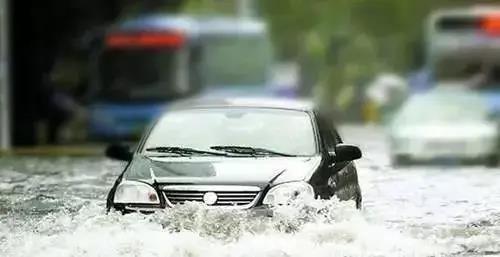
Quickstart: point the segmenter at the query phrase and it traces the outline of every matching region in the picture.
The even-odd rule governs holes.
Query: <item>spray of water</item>
[[[293,256],[436,256],[443,250],[433,243],[411,237],[399,231],[392,231],[369,222],[364,218],[363,213],[353,209],[351,203],[333,200],[325,201],[320,200],[310,203],[295,203],[291,205],[276,208],[274,217],[260,217],[246,211],[215,209],[208,209],[200,204],[190,203],[150,215],[135,214],[125,215],[118,213],[105,213],[100,204],[87,204],[75,212],[65,210],[46,215],[41,218],[24,219],[22,223],[17,221],[14,215],[4,217],[0,222],[0,256],[17,257],[119,256],[145,256],[174,256],[178,257],[213,256],[274,256],[278,257]]]

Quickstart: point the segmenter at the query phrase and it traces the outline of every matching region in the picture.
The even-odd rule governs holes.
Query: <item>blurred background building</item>
[[[438,8],[467,7],[483,4],[500,4],[500,1],[448,0],[332,0],[328,1],[264,0],[155,0],[141,1],[121,0],[99,1],[94,0],[50,1],[3,0],[1,6],[0,80],[2,85],[0,93],[1,147],[66,143],[79,143],[103,138],[92,138],[92,122],[97,119],[118,129],[122,125],[110,122],[117,113],[129,117],[144,111],[152,114],[148,101],[134,101],[133,110],[123,106],[132,91],[121,93],[128,96],[118,100],[108,99],[105,105],[99,96],[102,89],[94,87],[96,69],[111,69],[110,73],[117,72],[113,64],[94,63],[113,41],[118,48],[132,48],[145,44],[171,44],[172,37],[129,38],[125,37],[110,39],[110,31],[115,31],[118,36],[132,26],[155,26],[176,16],[183,16],[184,21],[191,19],[190,32],[183,31],[192,43],[188,61],[202,66],[190,65],[186,83],[199,83],[173,98],[161,98],[162,104],[167,99],[181,98],[204,93],[233,95],[232,90],[204,90],[216,74],[234,80],[239,73],[238,80],[250,79],[241,76],[260,71],[271,73],[265,80],[266,90],[253,90],[256,83],[252,81],[237,87],[244,94],[265,93],[272,96],[285,97],[312,96],[333,109],[340,119],[347,122],[381,122],[380,108],[370,96],[380,94],[367,92],[381,81],[404,81],[402,92],[410,94],[426,87],[427,73],[426,25],[430,14]],[[269,37],[270,47],[265,46],[266,40],[256,41],[247,48],[228,43],[223,47],[203,52],[205,43],[196,43],[195,37],[203,37],[202,30],[208,31],[218,26],[213,20],[218,17],[251,17],[265,28],[264,37]],[[221,31],[198,42],[217,42],[221,37]],[[204,60],[210,60],[210,69],[203,69]],[[220,59],[209,59],[204,53],[211,53]],[[147,94],[145,89],[136,91],[134,95]],[[134,66],[129,74],[141,73]],[[250,53],[261,47],[260,55]],[[380,78],[384,74],[394,79],[386,80]],[[120,95],[119,91],[112,91],[111,96]],[[133,127],[136,121],[124,121]],[[140,131],[142,124],[135,129]],[[394,88],[381,86],[377,88]]]

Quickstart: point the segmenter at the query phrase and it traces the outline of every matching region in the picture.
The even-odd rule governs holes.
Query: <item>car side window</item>
[[[338,134],[334,128],[333,130],[333,126],[332,122],[328,119],[321,115],[317,115],[318,123],[320,131],[321,131],[322,139],[325,148],[330,151],[334,149],[335,147],[339,142],[339,138]]]
[[[334,125],[331,125],[331,129],[335,138],[336,144],[336,145],[339,144],[343,143],[343,141],[339,134],[337,129],[336,129]]]

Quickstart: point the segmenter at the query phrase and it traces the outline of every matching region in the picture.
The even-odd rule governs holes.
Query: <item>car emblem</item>
[[[218,197],[216,193],[212,192],[208,192],[204,194],[203,198],[203,202],[208,205],[214,205],[217,201]]]

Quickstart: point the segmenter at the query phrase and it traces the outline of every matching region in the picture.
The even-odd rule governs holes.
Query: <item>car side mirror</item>
[[[105,153],[106,157],[117,160],[124,161],[131,161],[133,156],[133,154],[129,147],[127,145],[119,144],[110,144],[106,149]]]
[[[356,160],[361,158],[362,157],[362,153],[359,147],[353,145],[345,144],[339,144],[335,146],[335,151],[330,153],[331,158],[333,163],[347,162]]]

